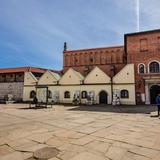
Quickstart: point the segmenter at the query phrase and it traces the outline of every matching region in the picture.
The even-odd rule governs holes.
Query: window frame
[[[31,92],[30,90],[30,99],[33,99],[36,95],[36,91],[32,90]]]
[[[155,73],[159,73],[160,71],[160,65],[159,61],[155,60],[153,61],[151,61],[148,65],[148,73],[154,74]],[[157,63],[159,68],[158,67],[158,72],[154,72],[156,71],[152,72],[151,71],[151,66],[149,66],[153,63]],[[155,71],[155,68],[154,69]]]
[[[87,91],[82,91],[81,94],[81,98],[83,99],[87,99],[87,95],[88,95]],[[86,95],[83,95],[84,94]]]
[[[128,100],[129,96],[129,91],[126,89],[124,89],[120,91],[120,96],[122,99],[126,99],[127,98]]]
[[[64,94],[64,98],[66,99],[70,99],[71,96],[69,91],[65,91]]]
[[[138,74],[144,74],[146,73],[146,67],[144,63],[140,63],[139,65],[138,63]],[[142,64],[144,68],[144,72],[142,73],[140,71],[140,67]]]

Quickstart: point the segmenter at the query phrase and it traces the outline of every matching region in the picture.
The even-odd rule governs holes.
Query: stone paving
[[[122,107],[100,106],[83,106],[79,107],[73,106],[69,106],[65,107],[61,105],[56,105],[52,108],[44,109],[29,109],[27,104],[14,104],[10,105],[0,105],[0,160],[34,160],[34,154],[42,150],[46,150],[46,148],[56,149],[56,155],[48,160],[160,160],[160,119],[157,117],[151,118],[149,113],[157,108],[150,106],[145,107],[139,106]],[[48,150],[45,154],[41,153],[42,158],[46,153],[48,157],[49,151]]]

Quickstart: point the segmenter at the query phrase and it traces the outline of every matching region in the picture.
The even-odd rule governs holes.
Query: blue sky
[[[136,0],[0,0],[0,67],[7,67],[30,66],[42,67],[56,69],[62,69],[62,65],[63,57],[62,59],[63,44],[66,40],[69,49],[73,49],[101,47],[116,45],[123,45],[123,36],[125,33],[136,32],[137,21],[136,4]],[[140,0],[140,31],[160,28],[160,0]]]

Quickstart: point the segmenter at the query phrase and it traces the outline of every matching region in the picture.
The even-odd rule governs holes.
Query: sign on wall
[[[48,103],[47,102],[47,90],[49,90],[45,87],[46,88],[37,88],[37,96],[38,102]]]

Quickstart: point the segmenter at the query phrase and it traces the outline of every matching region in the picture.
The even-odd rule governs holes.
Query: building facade
[[[41,102],[47,98],[42,98],[48,96],[50,101],[57,99],[62,103],[70,103],[78,96],[83,104],[85,101],[89,94],[96,104],[102,103],[111,104],[115,101],[115,97],[119,98],[121,104],[154,104],[157,94],[160,93],[160,30],[153,30],[149,31],[125,34],[124,37],[124,46],[117,46],[98,48],[94,48],[75,50],[67,50],[67,44],[64,45],[63,58],[63,68],[62,72],[59,72],[51,70],[31,68],[19,70],[11,69],[7,70],[3,69],[0,70],[0,96],[3,97],[8,93],[12,93],[16,96],[21,98],[25,101],[31,101],[36,94]]]
[[[95,66],[97,66],[103,70],[106,74],[112,77],[116,74],[127,64],[134,64],[135,72],[134,71],[135,77],[135,95],[137,104],[154,104],[156,95],[160,92],[160,35],[160,30],[153,30],[149,31],[133,33],[124,35],[124,46],[119,46],[102,48],[75,50],[68,51],[66,46],[63,53],[64,65],[64,73],[70,66],[85,75],[87,71],[87,73]]]
[[[130,105],[136,105],[135,96],[135,85],[134,68],[134,64],[128,64],[124,67],[114,76],[112,78],[109,76],[98,67],[94,67],[85,77],[79,72],[70,67],[62,76],[49,70],[44,73],[39,80],[30,72],[26,72],[25,75],[24,85],[23,100],[26,101],[33,101],[34,95],[38,96],[37,97],[39,102],[46,102],[46,98],[50,102],[69,103],[73,103],[78,97],[80,104],[112,104],[113,98],[112,92],[115,96],[115,98],[119,98],[121,104]]]

